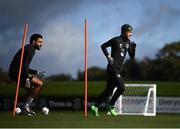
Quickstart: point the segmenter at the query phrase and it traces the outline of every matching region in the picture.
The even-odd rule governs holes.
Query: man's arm
[[[38,72],[38,70],[36,70],[29,68],[29,74],[37,74]]]
[[[109,41],[104,43],[104,44],[101,45],[101,48],[109,63],[110,64],[112,65],[114,61],[114,60],[109,53],[108,54],[107,47],[108,47],[112,46],[113,40],[112,38],[110,41],[109,39]]]
[[[128,52],[131,59],[133,59],[135,56],[136,43],[132,42],[131,42],[129,46]]]
[[[22,73],[24,78],[27,79],[28,78],[29,68],[29,59],[28,59],[30,55],[29,48],[27,47],[25,47],[24,52],[23,62]]]
[[[113,39],[110,40],[106,42],[101,45],[101,48],[105,56],[108,57],[110,55],[107,50],[108,47],[112,46]]]

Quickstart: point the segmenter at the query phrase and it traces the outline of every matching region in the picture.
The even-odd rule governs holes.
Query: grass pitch
[[[43,89],[41,93],[41,96],[65,96],[80,95],[84,95],[84,82],[75,81],[65,82],[53,82],[45,81]],[[124,83],[141,84],[157,84],[157,96],[180,96],[180,82],[165,82],[147,81],[135,81],[131,82],[126,82]],[[104,81],[90,81],[92,82],[88,82],[88,96],[98,96],[104,89],[106,85],[106,82]],[[1,88],[0,92],[0,96],[14,96],[15,94],[16,88],[16,84],[0,84],[0,88]],[[20,88],[19,92],[19,96],[21,96],[25,95],[25,90],[22,88]]]
[[[55,128],[53,127],[61,128],[59,127],[66,128],[91,128],[89,127],[96,128],[121,128],[119,127],[128,128],[154,128],[152,127],[159,128],[180,128],[180,114],[158,114],[154,117],[140,116],[120,116],[114,117],[106,114],[106,112],[100,112],[101,117],[96,117],[90,112],[88,113],[88,117],[84,118],[83,112],[75,111],[71,111],[67,112],[61,111],[57,112],[50,109],[50,114],[46,116],[40,113],[33,117],[29,116],[20,116],[12,117],[12,112],[6,112],[0,111],[0,128],[35,128],[33,127],[40,128]],[[41,94],[41,96],[57,96],[61,95],[62,96],[83,95],[84,90],[83,86],[83,82],[45,82],[45,84]],[[180,96],[180,82],[125,82],[128,83],[153,83],[157,84],[157,96]],[[104,82],[88,82],[88,95],[90,96],[92,95],[97,96],[102,92],[105,87],[106,83]],[[15,96],[15,84],[1,84],[0,87],[1,88],[0,92],[0,96]],[[21,96],[25,95],[25,91],[22,89],[20,89],[19,94]]]
[[[158,115],[154,117],[140,116],[118,116],[116,117],[108,115],[107,116],[105,112],[101,112],[101,116],[100,117],[96,117],[91,113],[89,113],[87,117],[84,117],[83,112],[55,112],[51,111],[49,115],[46,116],[40,113],[35,116],[22,116],[18,115],[14,117],[9,113],[11,112],[0,112],[0,127],[3,128],[7,127],[12,128],[16,127],[17,128],[52,128],[56,127],[61,128],[90,128],[116,128],[114,127],[121,128],[119,127],[128,128],[141,128],[139,127],[148,128],[154,128],[152,127],[161,128],[180,128],[180,117],[179,115],[169,114],[156,114]]]

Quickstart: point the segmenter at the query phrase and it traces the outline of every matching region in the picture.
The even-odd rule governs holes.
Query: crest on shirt
[[[129,47],[129,44],[126,44],[126,49],[130,48]]]
[[[122,44],[120,44],[120,48],[122,48]]]

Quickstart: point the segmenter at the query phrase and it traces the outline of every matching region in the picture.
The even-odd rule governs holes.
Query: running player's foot
[[[111,115],[116,116],[119,114],[116,112],[114,107],[112,106],[108,106],[108,111],[109,111]]]
[[[24,106],[23,113],[24,114],[30,116],[32,116],[36,114],[29,106],[25,107]]]
[[[95,116],[100,116],[98,112],[98,106],[97,108],[94,104],[93,106],[92,104],[91,109],[93,112]]]

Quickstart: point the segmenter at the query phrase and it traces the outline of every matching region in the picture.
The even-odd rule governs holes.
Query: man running
[[[111,39],[105,43],[101,45],[102,50],[108,61],[107,70],[108,79],[107,80],[107,85],[105,89],[100,95],[98,98],[97,102],[93,105],[91,107],[92,111],[94,112],[95,116],[99,116],[98,109],[103,101],[106,101],[107,103],[107,108],[111,115],[117,116],[117,112],[116,112],[114,107],[115,103],[119,97],[123,92],[125,89],[124,83],[120,73],[122,68],[123,62],[127,52],[129,53],[130,58],[134,58],[136,45],[135,43],[130,41],[130,37],[132,36],[132,32],[133,28],[128,24],[124,24],[121,28],[121,35],[117,37],[115,37]],[[107,48],[110,47],[111,49],[111,54],[108,53]],[[117,87],[116,91],[113,93],[115,87]],[[111,98],[111,99],[108,98],[112,97]]]

